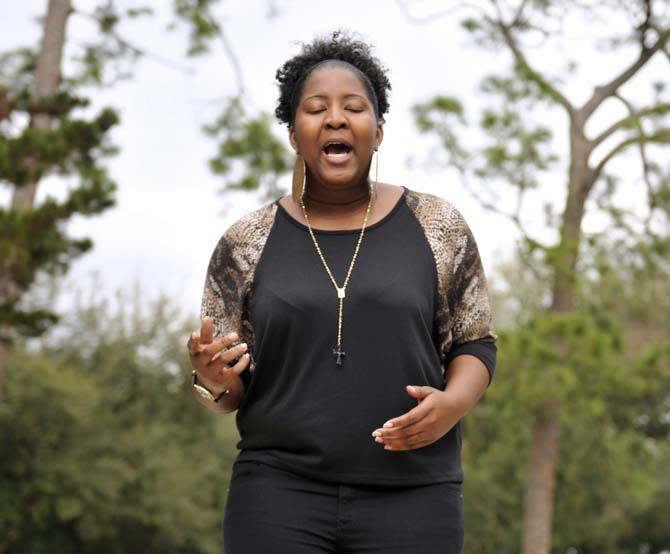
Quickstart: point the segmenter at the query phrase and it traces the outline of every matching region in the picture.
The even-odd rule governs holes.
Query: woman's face
[[[373,151],[380,145],[383,137],[383,128],[378,123],[372,103],[363,84],[355,73],[345,68],[336,66],[324,66],[313,71],[304,82],[296,112],[294,126],[289,132],[289,138],[294,149],[302,155],[308,168],[310,180],[326,187],[341,188],[358,185],[367,180],[368,170]]]

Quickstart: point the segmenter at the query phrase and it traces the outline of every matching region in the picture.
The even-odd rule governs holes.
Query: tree
[[[661,293],[667,285],[667,260],[660,254],[648,255],[655,247],[649,238],[642,244],[612,244],[608,241],[584,250],[583,254],[597,270],[581,275],[577,309],[567,315],[547,312],[536,301],[550,293],[550,283],[541,275],[536,276],[523,257],[507,263],[491,275],[495,314],[504,306],[507,325],[499,323],[501,347],[495,384],[464,423],[464,465],[467,478],[464,487],[464,505],[469,529],[477,530],[466,534],[466,550],[483,554],[511,554],[520,551],[525,473],[522,461],[530,452],[531,434],[527,419],[544,399],[547,390],[559,390],[565,407],[561,411],[562,435],[558,457],[553,552],[616,554],[659,554],[670,547],[670,535],[658,517],[670,507],[667,483],[661,477],[670,455],[668,407],[670,403],[670,351],[668,347],[667,296]]]
[[[261,190],[264,198],[274,198],[283,192],[278,183],[279,178],[293,168],[293,162],[284,142],[273,133],[274,116],[264,112],[257,113],[250,107],[251,101],[245,87],[242,68],[224,29],[213,9],[218,0],[199,1],[195,4],[188,0],[174,0],[176,15],[191,24],[191,31],[189,53],[198,55],[207,53],[215,40],[219,40],[233,68],[238,93],[222,99],[223,108],[214,123],[204,126],[204,132],[218,142],[217,154],[208,161],[212,172],[224,178],[223,191],[240,190],[250,192]]]
[[[82,94],[92,86],[106,87],[119,78],[129,77],[131,62],[146,54],[163,63],[170,63],[123,38],[119,28],[124,20],[152,14],[150,7],[140,6],[122,9],[113,1],[100,2],[90,13],[79,9],[68,0],[49,0],[39,51],[23,48],[3,54],[0,75],[0,183],[12,189],[11,206],[0,210],[0,395],[11,337],[39,335],[57,320],[57,314],[45,308],[25,309],[20,302],[40,273],[64,274],[73,260],[93,247],[89,239],[73,239],[66,234],[65,224],[75,215],[93,216],[113,206],[115,184],[109,177],[102,162],[118,150],[109,142],[109,132],[120,120],[113,108],[102,108],[97,115],[88,116],[90,100]],[[206,53],[214,39],[220,39],[232,62],[239,84],[238,94],[224,101],[224,115],[206,131],[221,142],[220,153],[210,164],[215,172],[230,176],[229,185],[233,188],[254,189],[266,187],[272,195],[277,191],[276,176],[288,170],[286,150],[269,130],[270,124],[267,114],[250,117],[246,115],[241,71],[223,29],[211,11],[221,0],[173,0],[174,25],[185,24],[190,31],[188,54],[194,56]],[[99,40],[84,45],[73,55],[73,74],[65,75],[63,57],[68,22],[73,16],[97,26]],[[38,185],[51,174],[73,182],[66,198],[60,201],[50,196],[38,205],[35,201]],[[230,160],[240,161],[233,168]]]
[[[98,296],[93,286],[91,294],[80,296],[76,307],[64,315],[59,325],[26,348],[17,343],[10,361],[6,385],[6,398],[0,408],[0,553],[41,552],[100,554],[185,552],[211,554],[220,551],[220,519],[237,436],[233,417],[215,416],[193,401],[184,342],[193,317],[185,317],[164,297],[148,302],[139,287],[134,294],[118,294],[114,301]]]
[[[23,48],[3,54],[0,80],[0,182],[13,190],[10,208],[0,208],[0,258],[3,262],[0,277],[0,389],[2,385],[9,343],[14,332],[28,337],[40,334],[56,321],[56,314],[46,309],[25,310],[21,306],[22,296],[31,286],[39,272],[55,274],[65,272],[72,260],[91,248],[91,240],[69,238],[64,229],[65,223],[75,215],[91,216],[113,206],[115,184],[109,177],[101,161],[117,151],[109,142],[109,131],[120,119],[112,108],[103,108],[95,115],[87,117],[83,112],[90,102],[78,92],[83,86],[102,83],[106,62],[136,57],[138,53],[115,34],[119,18],[112,3],[100,4],[91,15],[76,12],[68,0],[49,0],[39,50]],[[75,12],[94,19],[100,31],[100,42],[87,44],[79,54],[76,74],[63,76],[63,54],[68,20]],[[51,196],[36,206],[36,195],[39,183],[49,175],[74,178],[66,197],[60,201]],[[132,18],[147,13],[144,9],[128,9],[126,14]]]
[[[416,122],[422,131],[436,135],[446,151],[449,164],[459,170],[465,184],[490,208],[502,213],[500,188],[506,184],[515,190],[516,202],[508,215],[522,233],[526,254],[537,260],[539,255],[552,285],[546,310],[569,318],[577,306],[579,277],[583,260],[580,249],[590,238],[583,229],[584,217],[590,210],[611,215],[616,228],[639,234],[667,236],[667,220],[670,191],[667,148],[664,155],[661,147],[670,143],[668,80],[649,83],[652,93],[648,103],[639,106],[626,94],[626,85],[643,80],[642,68],[661,55],[669,60],[670,15],[664,2],[651,0],[628,2],[604,1],[592,6],[577,1],[557,2],[551,0],[510,2],[494,0],[462,4],[425,19],[429,21],[463,8],[474,14],[461,22],[480,47],[507,50],[512,62],[508,74],[488,76],[482,83],[482,91],[490,97],[492,107],[483,110],[479,124],[488,144],[468,147],[458,137],[467,136],[464,109],[458,99],[439,97],[415,107]],[[563,405],[570,387],[537,390],[542,401],[534,406],[525,489],[523,532],[523,554],[549,554],[552,542],[552,530]],[[603,21],[610,37],[604,42],[609,50],[635,51],[632,61],[621,62],[621,67],[603,84],[595,86],[590,97],[581,105],[570,99],[561,82],[571,75],[554,76],[533,59],[532,44],[561,40],[565,24],[572,24],[579,15],[592,25]],[[524,224],[526,196],[536,190],[561,158],[552,149],[553,130],[547,125],[548,114],[561,115],[569,131],[564,168],[566,176],[563,190],[565,202],[561,215],[556,215],[552,201],[545,206],[549,224],[557,231],[557,240],[550,244],[530,235]],[[616,161],[634,147],[642,164],[640,180],[646,199],[645,214],[617,205],[619,189],[633,186],[606,172]],[[616,100],[625,112],[616,116],[606,109]],[[570,341],[560,335],[554,338],[568,345]],[[581,379],[578,366],[572,368],[575,377]],[[570,62],[570,71],[575,71],[578,64]],[[542,368],[539,364],[535,371],[539,379]]]
[[[62,275],[74,259],[92,247],[90,240],[69,238],[64,227],[74,215],[94,215],[113,206],[115,187],[102,162],[117,150],[109,141],[109,130],[120,121],[114,109],[104,108],[92,115],[87,92],[128,76],[132,61],[148,52],[124,39],[119,29],[123,20],[151,14],[149,7],[120,8],[116,2],[105,0],[88,13],[73,7],[69,0],[49,0],[40,51],[24,48],[3,54],[0,75],[0,182],[12,190],[11,204],[0,211],[0,387],[6,382],[6,396],[0,404],[0,553],[31,552],[217,552],[223,493],[215,484],[226,484],[220,477],[229,473],[237,434],[231,419],[221,426],[191,398],[183,340],[191,329],[163,298],[153,304],[146,315],[139,298],[118,297],[121,314],[96,298],[53,327],[59,316],[30,299],[44,274]],[[247,156],[263,140],[263,150],[273,139],[266,132],[269,122],[263,114],[256,119],[246,116],[236,95],[229,103],[236,109],[234,120],[218,122],[211,133],[237,150],[223,154],[243,161],[238,171],[256,171],[257,181],[250,187],[265,187],[261,174],[266,168]],[[184,22],[190,30],[189,55],[203,54],[212,38],[226,38],[210,10],[219,0],[174,0],[175,25]],[[63,62],[67,24],[75,17],[97,26],[99,40],[76,49],[72,63]],[[72,185],[64,199],[35,200],[45,177],[56,175]],[[8,357],[11,338],[41,337],[27,347],[24,340],[14,342]],[[272,154],[278,161],[283,151],[275,148]]]
[[[247,116],[248,110],[245,106],[244,95],[229,98],[222,113],[212,125],[205,126],[205,133],[219,141],[217,155],[210,160],[210,169],[225,178],[224,190],[263,191],[263,198],[275,198],[284,192],[278,183],[280,177],[292,169],[293,163],[285,145],[272,131],[275,116],[262,112],[252,117]]]

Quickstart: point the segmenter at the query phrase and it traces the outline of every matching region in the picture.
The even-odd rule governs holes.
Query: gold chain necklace
[[[309,232],[317,252],[328,275],[332,283],[336,290],[339,301],[338,328],[337,346],[331,351],[335,357],[337,365],[342,365],[342,357],[346,356],[346,352],[342,350],[341,340],[342,336],[343,308],[343,302],[346,295],[346,290],[362,241],[371,209],[375,185],[370,184],[370,198],[367,208],[362,227],[354,252],[351,262],[342,287],[339,287],[328,265],[312,230],[306,210],[303,199],[305,191],[305,186],[306,176],[303,179],[303,187],[300,202]],[[378,165],[376,164],[375,186],[377,184],[378,170]]]

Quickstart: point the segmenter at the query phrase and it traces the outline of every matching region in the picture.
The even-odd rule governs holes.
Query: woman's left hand
[[[389,420],[380,428],[373,431],[372,435],[375,441],[384,445],[385,450],[402,451],[420,448],[433,443],[446,434],[467,412],[468,406],[463,406],[463,400],[447,390],[442,390],[427,386],[406,386],[409,395],[417,399],[418,405],[401,416]]]

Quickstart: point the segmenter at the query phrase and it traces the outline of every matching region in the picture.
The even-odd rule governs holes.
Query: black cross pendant
[[[342,365],[342,357],[346,356],[345,352],[341,350],[341,345],[338,345],[337,348],[333,348],[332,352],[335,357],[336,355],[336,365]]]

